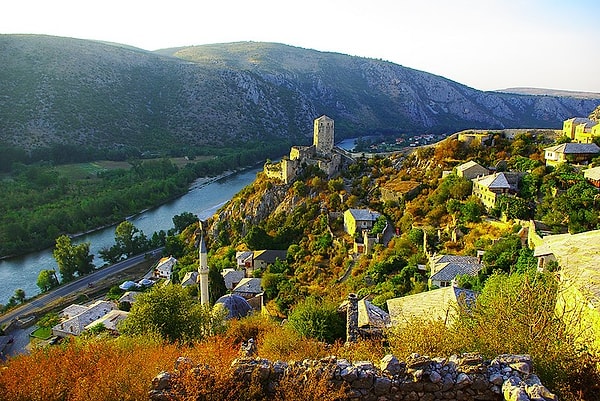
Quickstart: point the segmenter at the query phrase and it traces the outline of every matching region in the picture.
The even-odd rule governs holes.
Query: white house
[[[108,313],[117,307],[111,302],[100,300],[88,306],[76,305],[72,305],[64,309],[61,315],[66,319],[61,322],[52,328],[52,332],[54,336],[65,337],[71,335],[78,335],[82,333],[87,325],[106,315]]]
[[[154,271],[154,277],[159,278],[163,278],[169,280],[171,279],[171,275],[173,271],[173,268],[178,260],[171,256],[168,257],[164,257],[160,259]]]

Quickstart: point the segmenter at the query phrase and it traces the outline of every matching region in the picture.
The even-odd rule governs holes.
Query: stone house
[[[472,194],[480,199],[485,206],[489,209],[493,208],[496,204],[497,200],[500,195],[511,196],[515,196],[518,192],[518,185],[523,173],[511,172],[501,172],[472,179],[473,185]]]
[[[389,201],[401,202],[405,200],[409,200],[418,194],[421,187],[421,183],[414,181],[404,181],[398,178],[393,180],[385,182],[384,184],[379,187],[382,201],[384,202]]]
[[[347,233],[352,236],[359,230],[371,230],[375,222],[381,215],[377,212],[372,211],[368,209],[349,209],[344,212],[344,228]]]
[[[476,292],[454,286],[450,286],[416,294],[387,300],[387,304],[392,326],[411,324],[413,319],[421,319],[433,321],[441,321],[448,325],[452,324],[461,310],[467,309],[474,304],[477,294]]]
[[[589,183],[593,185],[597,188],[600,188],[600,167],[592,167],[594,168],[589,168],[583,171],[584,176]]]
[[[490,171],[476,162],[471,160],[456,167],[456,172],[457,176],[470,180],[478,177],[483,176],[489,175]]]
[[[181,281],[181,287],[185,287],[198,284],[198,272],[196,271],[192,271],[186,273]]]
[[[178,260],[171,256],[167,257],[164,257],[160,259],[157,265],[154,270],[154,277],[160,279],[164,278],[170,281],[173,269]]]
[[[262,293],[263,291],[260,278],[243,278],[238,284],[232,291],[233,294],[239,295],[248,300],[249,299],[257,295]]]
[[[598,260],[600,253],[600,229],[576,234],[562,234],[545,236],[538,242],[534,249],[534,255],[538,260],[538,269],[546,269],[550,262],[554,261],[558,264],[559,290],[557,295],[556,310],[557,316],[563,320],[567,328],[571,330],[576,339],[596,354],[600,356],[600,267]]]
[[[118,327],[119,323],[126,319],[129,313],[125,311],[119,310],[111,310],[110,312],[94,321],[86,326],[85,325],[85,330],[88,330],[93,327],[99,324],[103,325],[105,329],[115,334],[119,334]]]
[[[84,306],[75,304],[64,309],[61,313],[63,320],[52,328],[52,332],[54,336],[65,337],[71,335],[75,335],[76,336],[82,333],[86,326],[105,315],[112,310],[116,309],[116,306],[111,302],[100,300],[88,306]]]
[[[548,166],[556,166],[561,163],[586,164],[592,159],[600,154],[600,147],[593,143],[566,143],[550,147],[544,149],[546,164]]]
[[[483,268],[479,257],[452,255],[435,255],[429,260],[430,270],[430,276],[428,282],[430,288],[435,287],[448,287],[452,285],[457,276],[462,275],[468,275],[475,276]]]
[[[575,142],[582,143],[591,143],[594,137],[600,136],[600,125],[599,123],[588,118],[577,117],[568,119],[563,122],[563,134]]]
[[[245,277],[245,270],[237,270],[229,268],[228,269],[224,269],[221,273],[223,277],[225,283],[225,287],[229,290],[231,290],[237,286]]]

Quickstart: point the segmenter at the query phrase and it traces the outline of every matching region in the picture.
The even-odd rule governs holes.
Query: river
[[[129,220],[149,237],[156,231],[167,230],[173,227],[172,217],[185,212],[194,213],[204,220],[212,216],[222,206],[244,187],[253,182],[261,167],[243,171],[206,184],[201,184],[206,181],[202,179],[192,184],[189,191],[181,197],[155,208],[142,213]],[[0,303],[5,304],[18,288],[23,289],[28,298],[41,292],[36,284],[38,274],[41,270],[50,269],[58,270],[57,265],[52,255],[52,248],[4,260],[0,260]],[[101,266],[104,261],[98,257],[99,250],[114,245],[114,225],[76,238],[73,243],[90,242],[90,250],[94,257],[93,263],[97,266]]]

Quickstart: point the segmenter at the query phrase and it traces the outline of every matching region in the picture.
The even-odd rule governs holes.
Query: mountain
[[[521,87],[516,87],[514,88],[509,88],[498,90],[496,92],[529,95],[555,96],[564,97],[569,97],[585,99],[600,99],[600,93],[588,92],[575,91],[561,90],[541,88]]]
[[[600,102],[600,98],[589,99],[555,96],[535,96],[479,91],[444,78],[384,61],[304,49],[280,44],[246,42],[177,48],[150,52],[123,45],[67,38],[35,35],[0,35],[0,145],[31,149],[60,144],[83,145],[103,149],[134,147],[141,150],[154,150],[206,146],[243,146],[248,142],[283,140],[301,143],[310,137],[313,118],[325,113],[336,121],[338,138],[377,133],[406,134],[427,132],[448,133],[467,128],[560,127],[563,120],[570,117],[588,115]]]

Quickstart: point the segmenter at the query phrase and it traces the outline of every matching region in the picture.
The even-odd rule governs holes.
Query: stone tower
[[[205,243],[202,235],[200,240],[199,249],[199,257],[198,276],[201,305],[209,305],[209,277],[208,279],[209,269],[207,259],[207,252]]]
[[[324,155],[329,156],[332,152],[334,144],[334,120],[324,115],[314,120],[314,132],[313,145],[315,146],[317,155]]]

